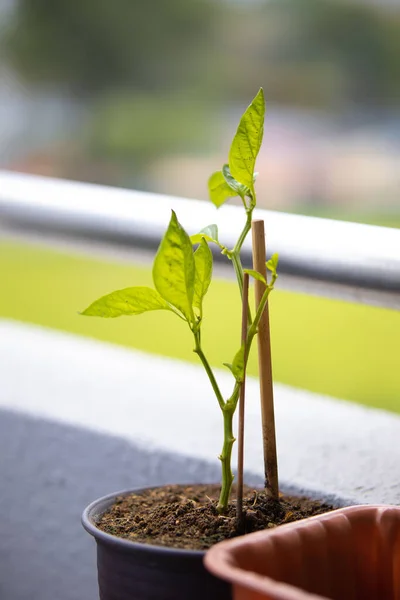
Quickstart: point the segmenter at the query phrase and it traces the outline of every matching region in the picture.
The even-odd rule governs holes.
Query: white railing
[[[243,222],[243,209],[236,206],[225,206],[217,211],[210,203],[206,202],[77,182],[0,171],[0,225],[3,229],[28,232],[33,230],[43,235],[61,233],[73,239],[82,238],[106,242],[111,244],[145,248],[156,248],[167,225],[172,207],[176,211],[180,220],[190,234],[213,222],[219,225],[221,239],[228,246],[234,242]],[[309,292],[400,309],[400,230],[261,210],[256,210],[254,217],[265,219],[268,253],[278,252],[280,256],[280,272],[286,285],[291,285]],[[250,239],[243,246],[244,263],[251,261]]]

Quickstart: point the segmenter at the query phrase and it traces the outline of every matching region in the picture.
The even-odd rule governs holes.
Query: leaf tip
[[[85,309],[86,310],[81,311],[77,311],[80,316],[101,316],[97,314],[92,310],[91,311],[92,306],[90,306]]]

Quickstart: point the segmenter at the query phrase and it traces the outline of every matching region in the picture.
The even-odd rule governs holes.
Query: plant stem
[[[236,516],[238,525],[241,529],[243,526],[243,481],[244,459],[244,434],[245,412],[245,393],[246,371],[246,366],[244,363],[244,368],[243,379],[240,386],[239,405],[238,430],[238,460],[237,469]],[[249,294],[249,275],[246,273],[243,280],[243,292],[242,315],[242,324],[241,341],[245,346],[247,338],[247,333]]]
[[[232,252],[233,253],[237,255],[239,255],[243,244],[251,228],[252,217],[253,209],[248,209],[246,212],[246,222],[242,231],[236,243]]]
[[[222,483],[219,501],[217,507],[217,511],[221,513],[225,512],[228,506],[233,480],[233,476],[231,468],[231,463],[232,449],[235,439],[233,433],[233,421],[234,409],[230,408],[225,408],[223,411],[224,435],[224,439],[222,451],[220,457],[222,468]]]
[[[213,372],[205,355],[201,347],[200,330],[193,331],[195,342],[195,347],[194,351],[199,357],[205,369],[216,396],[223,415],[224,431],[224,439],[222,451],[220,457],[222,469],[222,483],[219,501],[217,508],[218,512],[222,513],[226,511],[228,505],[233,479],[231,464],[232,448],[235,441],[233,433],[233,418],[239,395],[240,386],[236,381],[233,393],[228,402],[225,402],[223,398]]]
[[[231,397],[225,402],[211,367],[201,347],[200,329],[201,319],[197,327],[191,327],[195,342],[194,352],[198,355],[205,369],[215,394],[223,415],[224,437],[222,451],[220,456],[222,471],[222,485],[217,509],[219,513],[224,513],[228,506],[233,480],[231,465],[232,450],[235,439],[233,432],[233,418],[239,398],[241,384],[236,380]],[[240,257],[241,248],[251,228],[253,210],[256,203],[254,189],[253,187],[250,207],[246,208],[246,222],[234,248],[226,253],[232,261],[239,287],[241,297],[243,297],[243,269]],[[248,328],[245,349],[245,365],[248,358],[252,342],[268,299],[269,295],[273,288],[276,278],[276,274],[274,274],[271,282],[264,292],[253,322],[249,309],[248,313]]]
[[[222,395],[215,377],[211,367],[201,347],[200,330],[193,332],[195,341],[195,347],[194,351],[199,357],[205,369],[213,389],[219,404],[221,410],[224,410],[225,402]]]
[[[250,351],[252,341],[257,332],[257,329],[261,318],[268,300],[269,295],[273,289],[276,278],[275,273],[272,277],[271,283],[267,286],[262,297],[259,305],[253,322],[251,326],[248,331],[246,346],[245,357],[245,365]]]
[[[219,403],[223,413],[224,427],[224,439],[222,451],[220,457],[222,465],[222,485],[217,509],[221,514],[227,510],[233,479],[231,468],[231,461],[232,449],[235,439],[233,435],[233,416],[235,412],[239,396],[241,384],[236,381],[232,395],[223,406]],[[276,275],[273,275],[271,282],[265,290],[253,322],[248,330],[245,351],[245,365],[247,362],[252,343],[257,332],[257,328],[276,279]]]
[[[247,209],[246,212],[247,217],[245,225],[233,249],[229,254],[234,268],[237,279],[241,297],[243,300],[243,269],[240,256],[240,252],[243,244],[251,228],[252,217],[253,209]],[[249,306],[248,315],[248,324],[251,325],[252,321],[251,311]]]
[[[234,250],[230,255],[237,279],[241,297],[242,299],[243,293],[243,269],[240,258],[239,254],[237,254]]]

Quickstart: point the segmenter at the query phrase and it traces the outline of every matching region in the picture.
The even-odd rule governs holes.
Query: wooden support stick
[[[243,482],[244,460],[244,431],[245,409],[245,388],[246,366],[245,363],[243,379],[240,390],[239,405],[238,428],[238,454],[237,477],[237,496],[236,515],[239,526],[242,524],[243,518]],[[245,272],[243,282],[242,311],[242,320],[241,343],[245,345],[247,337],[248,311],[249,307],[248,293],[249,291],[249,275]]]
[[[272,371],[269,314],[268,303],[267,303],[258,327],[258,350],[262,424],[262,431],[264,455],[265,488],[267,494],[278,501],[279,493],[277,459],[275,428]],[[253,220],[252,225],[253,268],[266,278],[266,256],[264,222],[260,220]],[[256,311],[259,305],[265,289],[265,283],[255,280],[255,291]]]

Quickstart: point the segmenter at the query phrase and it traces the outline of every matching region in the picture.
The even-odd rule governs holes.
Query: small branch
[[[254,320],[248,334],[249,338],[253,338],[256,333],[268,301],[268,297],[274,288],[274,284],[276,280],[277,276],[273,274],[271,282],[265,289],[264,293],[258,306]]]
[[[243,271],[239,255],[237,255],[233,250],[230,255],[231,260],[234,268],[237,280],[241,298],[243,298]]]
[[[240,257],[241,255],[232,250],[231,258],[237,279],[239,287],[241,298],[243,301],[243,275],[244,277],[243,269]],[[250,306],[247,314],[248,324],[251,325],[252,321]]]
[[[221,410],[224,410],[225,402],[222,395],[215,377],[211,367],[207,359],[202,350],[200,340],[200,333],[198,330],[197,332],[193,332],[195,341],[195,347],[194,351],[199,357],[205,369],[213,389],[218,401]]]
[[[242,201],[242,203],[246,211],[247,211],[248,208],[247,205],[245,198],[245,196],[239,194]]]
[[[240,257],[241,248],[251,228],[252,216],[253,209],[246,209],[246,222],[244,227],[233,250],[230,253],[230,257],[232,261],[237,279],[242,300],[243,298],[243,269]],[[251,325],[252,321],[251,311],[249,306],[248,315],[248,324]]]
[[[252,215],[253,209],[250,209],[246,210],[246,222],[244,227],[237,241],[233,250],[236,254],[239,254],[241,250],[243,244],[251,228],[252,219]]]
[[[258,328],[258,346],[260,381],[263,444],[264,450],[265,485],[267,494],[277,500],[279,499],[279,493],[277,459],[274,410],[272,372],[270,334],[268,302],[268,297],[272,286],[266,287],[263,282],[255,280],[255,293],[257,313],[257,319],[259,316],[259,323],[254,322]],[[265,244],[264,221],[257,220],[252,222],[253,248],[253,268],[266,278],[266,253]],[[261,315],[259,309],[263,309]],[[271,285],[275,282],[274,277]]]
[[[237,485],[237,496],[236,515],[239,527],[240,528],[243,523],[243,482],[244,460],[244,431],[245,409],[245,390],[246,368],[246,360],[244,366],[244,374],[240,389],[239,408],[238,445]],[[244,273],[243,288],[242,315],[242,325],[241,340],[242,344],[246,344],[249,301],[248,295],[249,289],[249,275]]]

